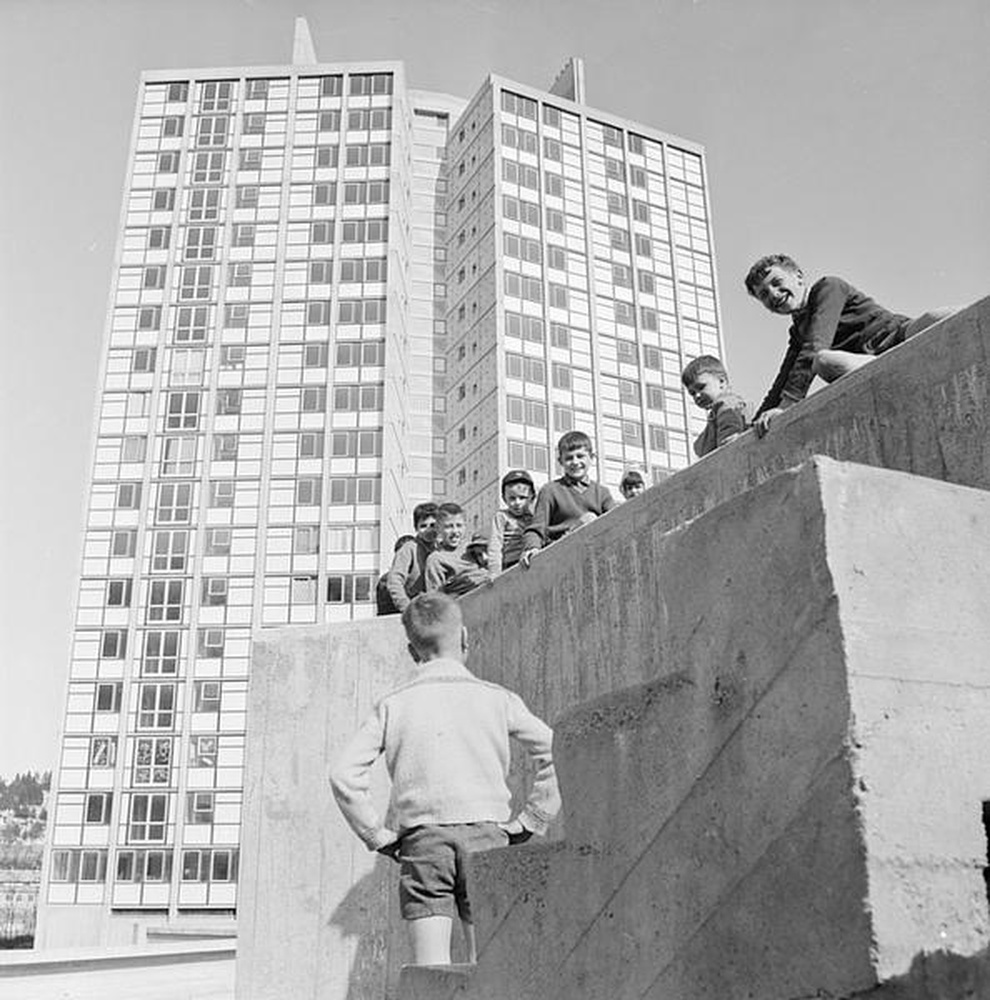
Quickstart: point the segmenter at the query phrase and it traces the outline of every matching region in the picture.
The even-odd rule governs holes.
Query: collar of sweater
[[[416,681],[428,678],[443,676],[473,676],[463,663],[451,658],[437,658],[419,664],[417,669],[411,680]]]

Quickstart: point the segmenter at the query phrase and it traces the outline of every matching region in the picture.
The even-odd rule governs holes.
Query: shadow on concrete
[[[915,956],[907,973],[890,979],[873,989],[855,995],[848,1000],[990,1000],[990,951],[986,950],[966,957],[946,952],[920,953]]]

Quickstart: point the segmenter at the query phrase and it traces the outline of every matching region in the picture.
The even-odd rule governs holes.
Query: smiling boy
[[[788,255],[776,254],[762,257],[751,267],[745,279],[747,291],[773,314],[792,317],[788,348],[774,383],[756,413],[754,426],[759,436],[765,434],[775,416],[805,397],[816,374],[829,383],[861,367],[872,359],[953,313],[953,308],[929,311],[914,319],[890,312],[839,277],[827,276],[810,285],[798,264]]]
[[[430,554],[426,562],[424,574],[425,580],[425,592],[430,593],[442,590],[450,580],[469,567],[464,558],[464,553],[466,534],[466,524],[463,509],[454,502],[440,504],[438,511],[438,529],[436,550]]]
[[[560,438],[557,449],[558,462],[563,470],[563,476],[544,485],[538,494],[532,523],[525,530],[520,564],[527,569],[535,552],[614,507],[616,503],[608,489],[590,479],[590,468],[595,455],[589,436],[582,431],[569,431]]]
[[[697,406],[708,411],[708,420],[704,430],[694,443],[695,454],[700,458],[732,440],[747,429],[746,401],[731,390],[726,369],[719,359],[710,355],[703,355],[692,360],[685,368],[681,376],[683,384]]]

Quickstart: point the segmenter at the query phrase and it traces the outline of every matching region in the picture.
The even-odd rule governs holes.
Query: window
[[[293,540],[293,552],[298,555],[315,554],[319,552],[319,531],[318,527],[312,526],[299,526],[294,529]]]
[[[628,251],[630,247],[630,241],[628,231],[615,227],[610,227],[609,232],[610,245],[616,249]]]
[[[112,792],[87,793],[85,800],[84,813],[84,823],[88,825],[108,825],[110,821],[113,797]]]
[[[545,190],[548,195],[559,197],[563,197],[563,178],[558,174],[549,171],[545,171]]]
[[[333,222],[329,221],[312,222],[311,241],[314,244],[329,244],[333,242]]]
[[[95,690],[94,709],[95,713],[108,713],[115,714],[120,712],[122,686],[121,682],[97,683]]]
[[[169,211],[174,208],[175,192],[175,188],[158,188],[153,190],[152,209],[156,211]]]
[[[165,425],[166,429],[175,429],[194,430],[198,428],[201,392],[197,391],[180,391],[169,393]]]
[[[164,842],[165,836],[168,796],[163,794],[132,794],[129,833],[129,842]]]
[[[165,282],[166,269],[164,266],[157,265],[144,268],[142,287],[146,289],[163,289]]]
[[[220,353],[220,364],[221,368],[230,369],[243,368],[246,358],[246,349],[244,345],[232,345],[222,345]]]
[[[115,766],[117,741],[117,737],[92,737],[90,747],[90,767],[95,768],[109,768]]]
[[[301,406],[302,412],[325,412],[326,408],[326,386],[311,386],[309,387],[304,387],[301,394]]]
[[[187,882],[237,882],[238,849],[213,849],[189,850],[183,851],[182,881]]]
[[[224,179],[225,153],[221,151],[213,152],[199,152],[195,154],[192,178],[193,183],[221,183]]]
[[[649,409],[660,410],[664,410],[664,396],[661,387],[647,382],[645,386],[646,392],[646,404]]]
[[[642,425],[635,421],[622,421],[621,426],[621,432],[624,443],[638,446],[642,446],[643,442],[643,432]]]
[[[536,343],[544,343],[544,330],[543,321],[539,317],[525,316],[508,311],[505,313],[506,331],[507,335],[515,337]]]
[[[119,483],[117,487],[115,507],[119,509],[138,509],[140,506],[142,483]]]
[[[309,272],[309,282],[315,284],[329,284],[332,279],[332,261],[321,260],[311,262]]]
[[[222,658],[224,646],[224,634],[222,629],[216,628],[200,628],[197,634],[197,656],[204,658]]]
[[[336,132],[340,130],[340,111],[336,110],[324,110],[319,113],[318,122],[318,131],[323,132]]]
[[[316,167],[337,167],[339,146],[319,146],[316,150]]]
[[[106,880],[107,849],[99,850],[57,850],[52,853],[51,881],[56,882],[81,883],[100,883]]]
[[[145,457],[147,442],[147,438],[143,435],[129,435],[122,438],[121,461],[130,463],[143,461]]]
[[[139,705],[137,725],[139,729],[172,729],[175,717],[175,701],[176,685],[169,683],[152,683],[140,685]]]
[[[656,286],[654,274],[644,271],[637,271],[637,282],[639,290],[645,294],[651,295],[655,294]],[[639,238],[637,235],[637,253],[638,251],[638,244]]]
[[[391,129],[391,108],[352,109],[348,114],[348,131],[381,130]]]
[[[336,198],[336,184],[332,182],[316,184],[313,190],[313,201],[315,205],[331,205],[335,204]]]
[[[505,356],[506,362],[506,373],[508,377],[520,379],[542,385],[546,382],[545,366],[542,360],[507,352]]]
[[[117,850],[116,882],[152,883],[167,883],[171,880],[172,852],[159,850]]]
[[[214,792],[189,792],[187,796],[187,809],[186,822],[193,824],[212,824],[214,817]]]
[[[320,78],[320,92],[321,96],[341,96],[343,89],[343,75],[333,75],[331,76],[325,76]]]
[[[225,577],[204,577],[201,584],[201,604],[207,606],[226,606],[228,599],[229,580]]]
[[[221,388],[217,390],[216,405],[216,411],[218,415],[235,415],[241,413],[242,395],[242,390],[238,388]]]
[[[667,451],[666,430],[658,425],[649,425],[649,432],[650,449],[656,451]]]
[[[127,640],[127,630],[107,630],[102,633],[100,655],[102,659],[122,659],[126,656]]]
[[[197,454],[197,438],[193,436],[168,436],[163,440],[161,470],[162,475],[190,475],[194,473]]]
[[[213,267],[209,265],[200,265],[198,266],[187,266],[182,269],[181,285],[179,291],[179,299],[205,299],[210,297],[212,283]],[[199,232],[209,232],[209,230],[202,230]],[[190,235],[195,231],[191,230]]]
[[[194,685],[194,711],[201,712],[218,712],[220,708],[221,693],[219,681],[197,681]]]
[[[156,523],[188,523],[190,519],[192,492],[192,483],[164,483],[159,485],[158,503],[156,509]]]
[[[261,168],[263,159],[261,149],[255,148],[243,148],[240,150],[239,169],[247,171],[250,170],[258,170]]]
[[[565,231],[564,218],[563,213],[555,209],[546,208],[546,228],[551,231],[562,233]]]
[[[189,221],[201,221],[218,220],[219,212],[221,196],[221,188],[201,188],[192,190],[189,203],[188,215]]]
[[[633,342],[619,339],[616,343],[617,355],[620,363],[636,365],[638,360],[636,346]]]
[[[158,530],[154,535],[153,549],[151,561],[152,570],[156,572],[173,572],[182,571],[186,568],[189,533],[186,529]]]
[[[299,434],[298,447],[298,458],[319,458],[323,456],[324,452],[324,431],[304,431]]]
[[[635,234],[635,251],[637,255],[649,258],[652,258],[652,242],[649,237],[641,234]]]
[[[247,328],[249,321],[249,308],[248,304],[238,303],[236,304],[229,304],[225,306],[224,324],[225,328]]]
[[[186,102],[188,95],[188,83],[182,82],[175,82],[168,85],[166,100],[170,103],[179,102]]]
[[[217,237],[217,229],[213,227],[189,227],[186,232],[186,239],[184,251],[184,258],[188,260],[200,259],[205,260],[212,260],[215,256]],[[209,291],[209,280],[206,281],[207,291],[205,295],[194,294],[199,290],[194,285],[197,276],[194,269],[185,269],[183,273],[183,285],[180,291],[180,298],[201,298],[208,297]],[[187,271],[190,284],[186,285]]]
[[[256,185],[239,185],[236,190],[236,200],[235,204],[237,208],[257,208],[259,197],[259,187]]]
[[[565,389],[570,390],[572,385],[571,371],[568,366],[560,363],[552,363],[552,383],[554,388]]]
[[[230,554],[231,548],[232,536],[231,529],[224,527],[216,527],[208,529],[205,546],[205,555],[210,556],[225,556]]]
[[[133,586],[133,579],[124,579],[108,580],[106,592],[106,605],[109,607],[129,607],[131,603],[131,599]]]
[[[149,630],[145,636],[145,645],[142,666],[142,675],[173,675],[177,673],[180,642],[180,631],[156,631]]]
[[[546,406],[540,402],[510,395],[506,398],[507,408],[507,419],[513,422],[525,424],[536,427],[546,427]]]
[[[135,742],[133,773],[133,785],[169,785],[171,774],[170,770],[172,747],[172,737],[140,737]]]
[[[381,486],[380,477],[332,477],[329,482],[329,501],[331,505],[369,504],[380,504]]]
[[[244,114],[242,133],[245,135],[263,135],[265,130],[266,115],[258,113]]]
[[[141,347],[134,350],[132,356],[132,360],[131,371],[137,373],[147,373],[155,371],[157,351],[156,347]]]
[[[138,309],[137,320],[137,330],[156,330],[160,328],[161,314],[161,306],[143,306]]]
[[[233,480],[211,480],[210,485],[210,506],[213,508],[233,508],[235,500],[236,482]]]
[[[172,580],[152,580],[149,589],[149,601],[147,611],[147,618],[149,622],[162,621],[181,621],[183,606],[183,588],[184,580]]]
[[[226,433],[222,434],[215,434],[213,438],[212,455],[214,461],[231,461],[236,459],[238,451],[238,435],[233,433]]]
[[[392,93],[392,73],[380,73],[378,74],[352,74],[349,78],[349,94],[354,95],[384,95]]]
[[[233,226],[232,235],[232,245],[236,247],[251,247],[255,245],[256,229],[255,224],[249,223],[238,223]]]
[[[322,482],[320,478],[316,477],[301,477],[297,480],[296,489],[296,504],[304,506],[317,505],[321,504],[322,488]]]
[[[304,344],[303,359],[303,366],[307,368],[324,368],[327,366],[328,354],[328,345],[324,342]]]
[[[566,309],[568,306],[568,290],[565,286],[554,283],[549,283],[548,288],[548,293],[549,305],[553,307]]]
[[[170,229],[165,227],[151,227],[148,231],[148,249],[167,249],[170,244]]]
[[[570,407],[558,404],[553,406],[554,418],[554,430],[558,432],[565,432],[574,429],[574,417],[572,409]]]
[[[227,142],[228,118],[224,116],[203,116],[198,121],[196,140],[196,147],[225,146]]]
[[[208,318],[208,306],[182,306],[178,308],[175,332],[175,342],[180,343],[205,340]]]
[[[293,576],[291,580],[290,599],[293,604],[311,604],[317,601],[317,577],[310,575],[304,576]]]
[[[645,170],[641,167],[630,165],[630,185],[645,189],[647,186],[647,175]]]
[[[636,221],[645,223],[650,221],[650,214],[649,205],[645,202],[638,199],[633,199],[633,216]]]
[[[216,767],[218,743],[217,737],[212,735],[191,736],[189,754],[189,766],[194,767]]]
[[[307,325],[314,326],[322,325],[324,326],[329,325],[330,319],[330,302],[327,300],[312,300],[307,303],[306,316]]]

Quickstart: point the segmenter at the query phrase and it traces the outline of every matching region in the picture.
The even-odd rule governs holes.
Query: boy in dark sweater
[[[694,443],[695,454],[700,458],[732,440],[747,429],[748,423],[746,417],[747,403],[730,389],[726,369],[718,357],[703,355],[692,360],[685,368],[682,374],[682,383],[697,405],[708,411],[708,420],[704,430]]]
[[[590,479],[590,467],[595,455],[589,436],[580,431],[569,431],[559,439],[557,451],[558,462],[564,471],[563,476],[544,485],[537,496],[533,521],[525,530],[520,565],[527,569],[535,552],[582,525],[588,523],[615,506],[615,501],[608,489]]]
[[[828,275],[809,285],[798,264],[786,254],[764,256],[752,266],[745,279],[747,291],[773,313],[792,317],[788,348],[775,381],[756,413],[754,427],[759,437],[766,433],[774,416],[804,398],[816,374],[829,383],[864,365],[877,356],[953,313],[954,309],[940,309],[927,312],[914,319],[890,312],[840,278]]]
[[[426,593],[444,591],[448,583],[459,574],[471,568],[471,564],[465,560],[464,555],[466,544],[466,522],[463,510],[457,503],[445,502],[439,506],[437,543],[436,548],[427,559],[424,573]]]
[[[429,502],[417,505],[412,513],[416,536],[396,549],[391,567],[386,576],[385,585],[395,613],[401,613],[414,597],[425,591],[425,565],[428,557],[435,547],[439,509],[435,503]]]

